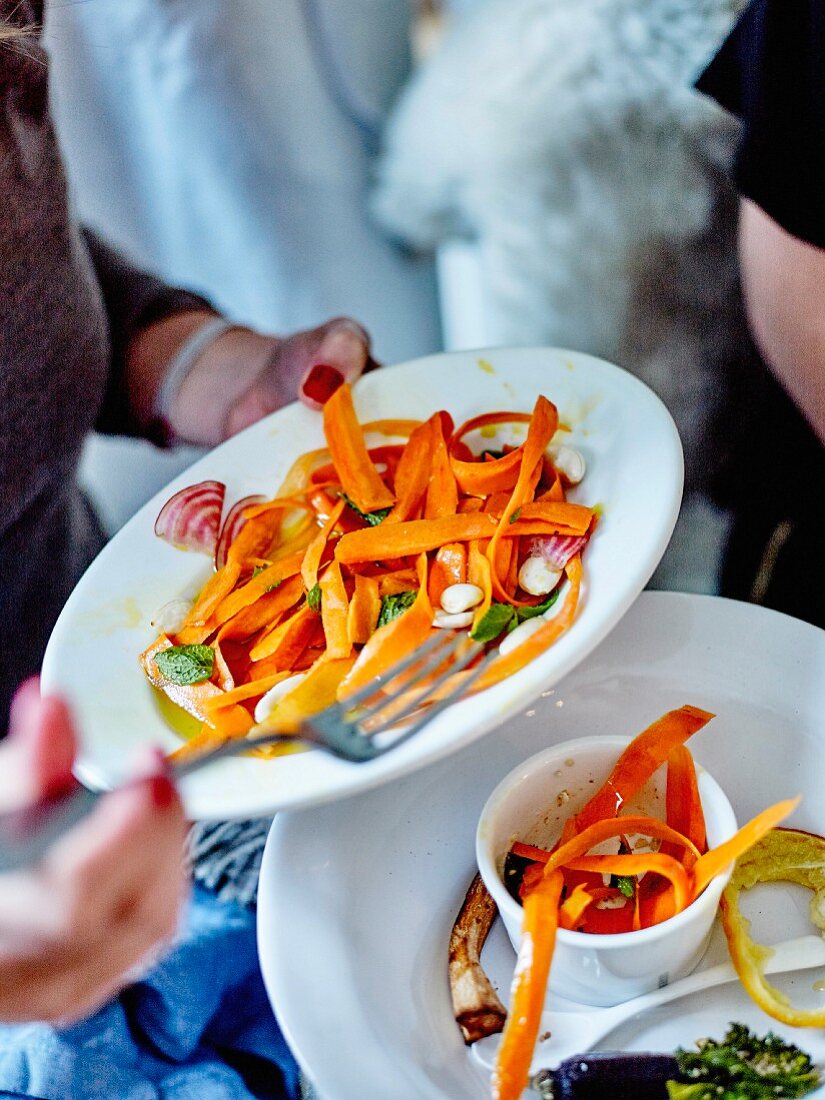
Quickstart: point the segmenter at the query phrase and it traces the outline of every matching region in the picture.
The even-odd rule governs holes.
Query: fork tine
[[[379,755],[396,747],[413,736],[422,728],[465,693],[482,674],[498,654],[495,652],[487,655],[469,675],[466,680],[455,688],[430,708],[414,723],[386,745],[377,750],[375,755]],[[370,737],[374,737],[384,730],[370,732]]]
[[[434,648],[429,657],[422,667],[413,669],[412,675],[392,693],[380,696],[373,705],[358,713],[357,720],[362,724],[368,721],[391,703],[407,690],[413,687],[431,672],[437,669],[444,661],[449,661],[460,648],[467,636],[463,634],[456,634],[450,637],[451,632],[441,631],[447,634],[449,644]],[[373,686],[373,695],[380,689]],[[391,686],[392,680],[387,680],[387,686]],[[474,642],[471,647],[477,652]]]
[[[393,711],[377,729],[367,731],[372,735],[380,733],[384,729],[401,722],[417,710],[426,696],[433,693],[455,673],[461,671],[484,647],[479,643],[471,642],[464,654],[448,664],[447,668],[439,674],[433,682],[422,687],[419,693],[397,712]],[[413,680],[402,685],[399,690],[379,703],[369,713],[359,716],[359,724],[363,724],[389,707],[407,691],[414,687],[431,669],[425,667]],[[461,642],[465,640],[465,636],[460,634],[448,652],[450,656],[458,650]],[[441,659],[430,663],[433,668],[441,664]]]
[[[440,631],[435,635],[430,637],[421,645],[401,659],[378,678],[372,680],[354,694],[343,699],[335,706],[339,711],[345,712],[357,707],[371,697],[379,690],[382,683],[386,683],[405,671],[423,657],[443,646],[444,642],[450,642],[450,636],[448,631]]]

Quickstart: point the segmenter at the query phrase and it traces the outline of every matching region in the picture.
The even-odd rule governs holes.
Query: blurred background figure
[[[738,132],[736,121],[691,86],[742,7],[741,0],[580,0],[466,0],[455,6],[445,35],[405,93],[390,122],[374,208],[385,226],[417,248],[438,248],[445,333],[448,345],[554,344],[591,352],[628,368],[659,392],[677,422],[686,452],[686,496],[678,530],[655,581],[658,587],[715,592],[730,517],[712,492],[737,432],[728,415],[738,405],[753,354],[741,306],[735,246],[736,194],[728,175]]]
[[[437,350],[441,344],[433,262],[416,256],[377,226],[367,209],[366,198],[386,113],[411,71],[411,23],[417,7],[413,0],[222,0],[206,4],[201,0],[86,0],[47,6],[46,41],[52,60],[52,104],[80,221],[96,229],[138,263],[175,285],[189,286],[208,297],[226,316],[267,332],[291,331],[317,324],[317,318],[345,313],[358,317],[372,333],[376,358],[392,363]],[[139,504],[195,456],[191,450],[165,456],[146,444],[95,439],[87,450],[82,474],[110,530],[117,529]]]

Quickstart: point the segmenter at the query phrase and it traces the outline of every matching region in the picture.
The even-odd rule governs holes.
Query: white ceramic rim
[[[511,896],[501,878],[492,849],[491,822],[523,781],[559,758],[570,757],[585,748],[625,748],[633,739],[617,735],[571,739],[550,747],[526,759],[503,778],[490,795],[481,813],[476,834],[476,858],[482,879],[500,910],[516,921],[521,921],[523,909]],[[635,948],[674,932],[696,915],[696,907],[717,893],[713,906],[715,911],[719,894],[730,878],[733,868],[732,862],[727,869],[714,877],[699,897],[679,913],[658,924],[635,931],[615,933],[588,933],[559,928],[556,933],[559,941],[575,948],[605,949],[610,948],[617,950]],[[733,808],[724,791],[706,769],[702,768],[704,779],[716,799],[722,816],[728,816],[732,825],[729,837],[737,831],[737,821]]]
[[[568,632],[521,671],[478,695],[460,701],[394,752],[357,766],[316,750],[264,761],[245,757],[226,760],[182,780],[181,791],[188,817],[194,820],[242,819],[316,805],[366,791],[455,752],[512,716],[522,705],[571,671],[618,623],[649,579],[668,543],[679,511],[683,473],[682,451],[675,425],[660,399],[635,375],[595,357],[558,348],[519,347],[463,350],[435,355],[368,374],[355,388],[355,403],[362,421],[396,415],[427,415],[444,404],[459,417],[498,407],[522,407],[540,391],[555,399],[572,432],[570,444],[581,447],[593,458],[580,495],[605,506],[605,517],[590,545],[580,611]],[[228,500],[274,489],[297,453],[323,441],[319,416],[301,405],[291,405],[245,430],[202,458],[147,503],[104,548],[69,598],[54,629],[43,661],[43,689],[63,694],[76,712],[83,742],[76,767],[79,778],[93,786],[109,786],[123,778],[135,749],[152,740],[171,752],[182,742],[161,718],[136,657],[155,638],[147,623],[157,608],[184,593],[194,594],[207,578],[207,559],[173,549],[152,534],[156,515],[170,494],[203,477],[225,481]]]

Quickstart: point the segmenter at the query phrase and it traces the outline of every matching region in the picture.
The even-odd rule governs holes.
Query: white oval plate
[[[741,822],[780,798],[801,793],[805,799],[790,824],[825,834],[825,721],[825,632],[765,609],[715,598],[645,592],[616,629],[577,670],[490,736],[444,762],[356,800],[276,818],[265,852],[259,889],[258,938],[263,974],[275,1011],[293,1050],[325,1100],[482,1100],[489,1095],[489,1080],[467,1052],[451,1014],[446,965],[449,931],[475,869],[474,840],[477,818],[490,791],[519,762],[548,745],[584,735],[633,734],[668,709],[690,701],[718,716],[690,742],[698,757],[727,793]],[[787,1028],[766,1017],[735,983],[674,1003],[623,1026],[600,1043],[600,1048],[670,1051],[706,1035],[721,1037],[730,1020],[786,1035],[820,1062],[825,1058],[825,1032]],[[750,900],[756,936],[769,943],[810,932],[807,890],[775,884]],[[483,963],[506,1004],[515,955],[499,921],[484,950]],[[825,993],[811,990],[823,973],[808,970],[783,987],[795,998],[825,1007]],[[727,957],[718,930],[703,966]]]
[[[244,758],[223,762],[187,779],[182,787],[187,811],[192,818],[233,818],[317,804],[370,788],[458,749],[496,725],[567,673],[609,632],[643,588],[664,551],[676,519],[682,488],[682,452],[673,422],[659,399],[630,373],[588,356],[550,349],[499,349],[438,355],[372,373],[358,383],[354,395],[359,418],[426,417],[439,408],[448,409],[457,421],[493,409],[531,410],[539,392],[553,400],[573,432],[567,437],[586,457],[589,472],[573,498],[603,507],[603,519],[585,555],[586,588],[577,621],[555,646],[516,675],[482,695],[457,704],[400,749],[370,763],[353,765],[314,750],[268,761]],[[153,535],[153,523],[161,506],[175,490],[209,477],[226,482],[228,503],[251,493],[273,494],[296,455],[324,444],[320,415],[295,404],[243,432],[195,463],[144,507],[111,541],[82,578],[55,626],[42,668],[45,689],[63,691],[77,710],[83,741],[79,775],[88,782],[108,784],[122,773],[136,746],[149,740],[171,751],[180,741],[162,719],[137,657],[152,639],[151,617],[165,602],[182,595],[195,595],[211,571],[205,556],[178,551]]]

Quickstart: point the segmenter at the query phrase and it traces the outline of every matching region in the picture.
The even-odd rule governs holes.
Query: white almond
[[[435,611],[433,626],[443,629],[454,629],[461,628],[471,625],[475,614],[471,610],[455,614],[450,614],[440,609]]]
[[[274,712],[279,701],[296,687],[305,677],[307,673],[299,673],[282,680],[267,691],[257,703],[254,712],[255,723],[262,723]]]
[[[519,570],[518,581],[523,590],[532,595],[539,596],[548,594],[557,586],[563,572],[540,556],[532,556],[525,560]]]
[[[441,597],[441,608],[449,614],[458,614],[475,608],[483,599],[483,591],[479,586],[467,583],[456,583],[445,588]]]
[[[586,472],[586,464],[583,455],[575,449],[566,445],[562,445],[556,448],[551,448],[551,459],[556,470],[569,485],[578,485],[583,479]]]
[[[175,598],[165,604],[156,611],[151,620],[150,625],[155,629],[166,634],[175,634],[180,630],[187,616],[193,605],[192,601],[182,598]]]
[[[525,621],[520,624],[510,633],[505,636],[499,646],[499,650],[500,654],[505,655],[517,647],[529,637],[545,625],[544,620],[540,617],[536,617]]]

